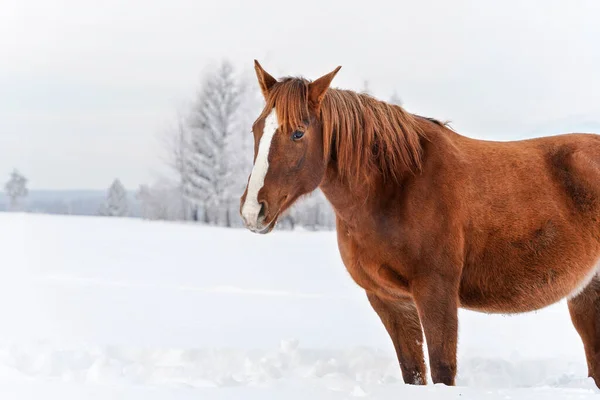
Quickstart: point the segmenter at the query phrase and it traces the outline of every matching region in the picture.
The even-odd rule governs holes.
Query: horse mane
[[[424,119],[441,126],[446,126],[439,121],[409,113],[399,106],[386,103],[367,94],[346,90],[330,88],[325,95],[319,111],[323,130],[323,144],[326,161],[332,158],[336,160],[338,173],[352,183],[373,179],[374,173],[384,179],[399,182],[406,172],[415,173],[421,170],[423,161],[421,140],[426,139],[423,124]],[[286,77],[273,86],[262,117],[266,116],[274,107],[282,128],[291,131],[302,125],[309,114],[307,97],[309,81],[302,78]]]

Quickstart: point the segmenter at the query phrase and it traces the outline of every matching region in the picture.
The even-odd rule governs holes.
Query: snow
[[[435,385],[416,387],[403,384],[390,340],[364,295],[351,280],[340,261],[334,232],[277,232],[263,236],[240,230],[118,218],[54,216],[0,213],[0,241],[3,245],[0,287],[0,397],[8,399],[176,399],[340,399],[363,398],[392,399],[591,399],[600,393],[588,375],[581,342],[572,326],[564,301],[536,313],[516,316],[486,315],[460,310],[458,387]]]

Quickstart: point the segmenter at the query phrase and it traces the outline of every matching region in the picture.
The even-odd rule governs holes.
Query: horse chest
[[[392,269],[378,250],[371,247],[363,246],[360,239],[354,238],[347,232],[338,232],[338,245],[343,263],[352,278],[359,286],[368,291],[378,293],[383,296],[388,295],[405,295],[408,291],[408,284],[402,276]]]

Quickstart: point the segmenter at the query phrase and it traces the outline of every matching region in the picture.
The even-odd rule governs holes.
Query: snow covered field
[[[433,386],[417,387],[403,386],[390,339],[363,294],[349,278],[338,256],[334,233],[280,232],[261,237],[245,231],[136,220],[15,214],[0,214],[1,271],[0,288],[0,399],[210,399],[347,399],[351,398],[398,399],[588,399],[600,396],[587,372],[581,343],[571,323],[564,302],[539,312],[520,316],[493,316],[461,311],[460,319],[458,387]]]

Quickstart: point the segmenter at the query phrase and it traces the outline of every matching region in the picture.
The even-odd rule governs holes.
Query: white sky
[[[482,1],[373,1],[355,1],[159,0],[1,0],[0,5],[0,180],[15,166],[28,176],[31,188],[106,188],[118,176],[129,189],[153,180],[162,168],[158,135],[173,119],[177,109],[194,95],[203,67],[224,57],[250,72],[256,57],[273,76],[298,75],[315,78],[342,64],[334,86],[359,89],[367,79],[374,94],[387,99],[395,89],[409,111],[450,120],[459,132],[474,137],[504,140],[563,130],[577,130],[582,121],[600,122],[600,1]]]

